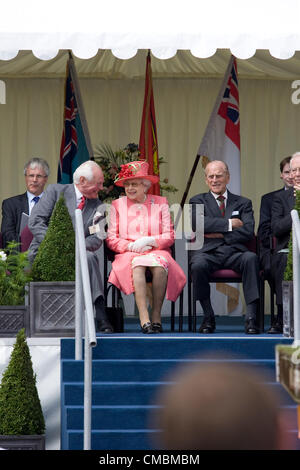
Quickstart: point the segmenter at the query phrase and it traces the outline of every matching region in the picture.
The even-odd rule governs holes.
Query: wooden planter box
[[[45,435],[0,435],[0,448],[7,450],[45,450]]]
[[[26,336],[30,336],[30,330],[29,311],[28,307],[24,305],[18,306],[0,306],[0,337],[15,337],[20,329],[25,328],[25,332]]]
[[[30,335],[33,337],[53,337],[74,336],[75,330],[75,282],[31,282],[29,288],[29,295]]]
[[[289,337],[294,337],[294,332],[293,309],[293,281],[282,281],[283,304],[283,335]]]

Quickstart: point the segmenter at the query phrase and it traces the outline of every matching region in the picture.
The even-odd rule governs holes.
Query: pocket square
[[[232,214],[232,216],[236,216],[239,215],[239,211],[233,211]]]

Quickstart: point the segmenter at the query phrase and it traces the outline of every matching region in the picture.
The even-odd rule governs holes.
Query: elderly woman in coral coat
[[[108,232],[106,242],[109,248],[117,253],[112,264],[112,270],[108,280],[126,294],[134,293],[139,313],[142,332],[147,334],[152,333],[158,333],[162,331],[161,320],[161,309],[165,295],[170,301],[175,301],[186,283],[186,276],[181,268],[172,257],[170,249],[174,242],[174,230],[170,215],[168,203],[165,197],[146,194],[152,183],[158,182],[158,176],[148,175],[148,163],[143,160],[122,165],[121,170],[115,181],[116,185],[124,187],[126,195],[112,202]],[[150,321],[147,303],[146,270],[150,270],[152,277],[152,317]]]

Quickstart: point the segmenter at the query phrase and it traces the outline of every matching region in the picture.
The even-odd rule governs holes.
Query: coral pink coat
[[[109,282],[113,284],[126,294],[130,294],[134,292],[131,263],[132,259],[137,256],[141,256],[144,254],[126,251],[129,243],[134,241],[141,237],[148,236],[154,236],[158,246],[150,251],[156,253],[166,258],[168,262],[168,279],[166,296],[168,300],[175,301],[182,290],[186,282],[186,277],[182,269],[171,256],[170,248],[174,242],[174,230],[170,215],[167,199],[164,197],[152,195],[147,195],[146,201],[142,204],[134,203],[126,197],[123,197],[113,201],[111,207],[108,234],[106,241],[108,247],[113,251],[117,253],[112,264],[112,270],[109,277]]]

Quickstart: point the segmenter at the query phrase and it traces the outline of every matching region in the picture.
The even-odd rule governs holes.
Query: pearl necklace
[[[147,196],[145,193],[144,200],[141,202],[137,203],[137,207],[140,211],[142,208],[142,204],[144,204],[147,198]]]

